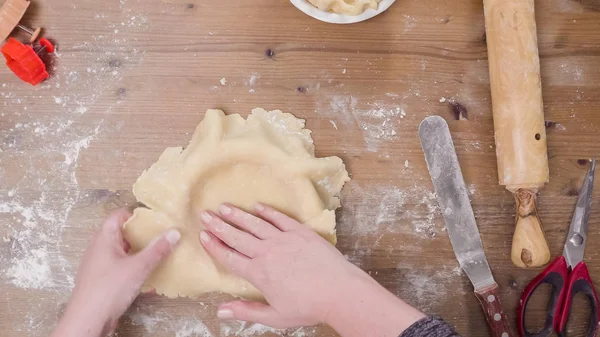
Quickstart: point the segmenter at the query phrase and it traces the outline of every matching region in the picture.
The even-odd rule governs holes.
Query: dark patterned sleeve
[[[452,327],[446,323],[440,318],[436,317],[427,317],[417,322],[410,327],[401,334],[400,337],[460,337],[460,335],[456,333]]]

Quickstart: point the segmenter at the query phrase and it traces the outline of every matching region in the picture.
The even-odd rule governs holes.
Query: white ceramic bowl
[[[382,0],[379,4],[377,10],[371,9],[367,9],[364,13],[355,16],[351,15],[338,14],[329,12],[321,11],[306,0],[290,0],[293,5],[306,14],[318,20],[325,22],[337,24],[349,24],[364,21],[374,17],[387,10],[396,0]]]

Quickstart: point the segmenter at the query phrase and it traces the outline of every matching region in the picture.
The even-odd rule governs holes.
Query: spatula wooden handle
[[[493,285],[478,291],[476,289],[475,293],[479,301],[484,312],[493,337],[512,337],[514,336],[506,315],[504,312],[499,296],[498,285],[494,283]]]
[[[484,0],[486,30],[495,133],[499,183],[515,194],[521,190],[534,194],[548,182],[549,178],[546,138],[535,15],[534,0]],[[523,218],[521,212],[517,209],[517,225],[512,252],[513,262],[520,267],[535,267],[545,265],[549,259],[549,252],[537,214],[532,217]],[[535,211],[535,196],[531,200]],[[519,257],[523,254],[525,262]]]

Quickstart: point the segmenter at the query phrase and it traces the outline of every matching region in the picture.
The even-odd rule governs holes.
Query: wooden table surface
[[[20,82],[2,65],[0,71],[0,336],[47,336],[64,309],[72,289],[75,270],[90,237],[110,210],[136,202],[130,188],[140,173],[152,164],[166,147],[185,145],[208,107],[247,115],[252,108],[281,109],[306,119],[315,140],[318,156],[341,155],[353,177],[342,193],[343,207],[339,213],[339,250],[395,294],[428,313],[442,316],[468,337],[490,335],[468,279],[459,270],[439,212],[417,136],[417,126],[427,115],[440,115],[449,121],[491,268],[499,284],[504,305],[512,321],[523,286],[539,271],[513,268],[509,254],[513,230],[514,200],[497,182],[497,178],[482,0],[398,0],[387,13],[364,23],[346,26],[321,23],[307,16],[284,0],[124,0],[34,1],[23,22],[31,26],[41,26],[60,47],[50,66],[51,78],[36,88]],[[539,196],[539,208],[553,256],[560,254],[588,158],[600,155],[600,8],[595,1],[537,0],[538,29],[547,124],[551,181]],[[228,296],[208,295],[198,300],[141,296],[122,320],[117,336],[336,336],[326,327],[279,331],[256,325],[218,324],[215,307]],[[592,210],[586,259],[594,279],[600,281],[600,203]],[[545,314],[541,298],[531,306],[530,319],[540,322]],[[583,299],[572,321],[584,322]],[[570,324],[573,335],[583,335],[582,325]]]

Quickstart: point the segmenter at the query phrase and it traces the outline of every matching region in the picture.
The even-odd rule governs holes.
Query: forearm
[[[367,336],[390,337],[397,337],[416,322],[424,318],[424,314],[404,302],[388,291],[367,275],[361,271],[356,277],[344,285],[341,297],[333,312],[329,313],[326,323],[336,330],[343,337],[362,337]]]
[[[51,336],[52,337],[101,337],[106,336],[111,329],[109,320],[103,317],[107,317],[104,313],[94,312],[94,309],[88,305],[74,302],[69,304],[63,316]]]

